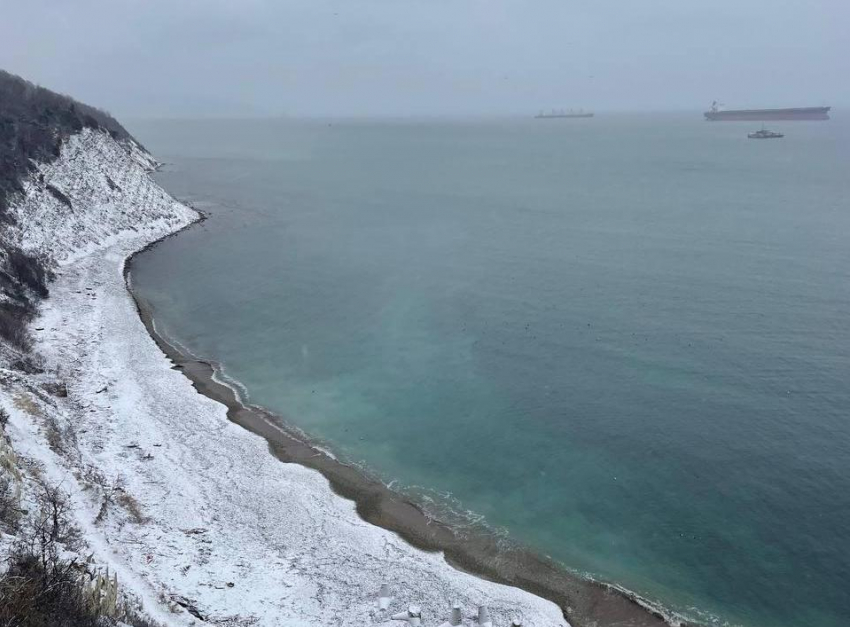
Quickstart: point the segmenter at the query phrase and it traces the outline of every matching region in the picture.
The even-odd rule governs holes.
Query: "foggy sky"
[[[124,117],[279,115],[364,115],[525,114],[549,107],[583,107],[598,110],[704,109],[716,98],[730,106],[850,105],[850,0],[140,0],[0,0],[0,67]]]

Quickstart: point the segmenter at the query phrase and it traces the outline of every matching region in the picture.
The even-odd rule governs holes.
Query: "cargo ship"
[[[722,105],[715,100],[709,110],[704,113],[706,120],[713,121],[768,121],[785,120],[790,121],[813,120],[829,120],[830,106],[821,107],[783,108],[779,109],[757,109],[729,110],[721,109]]]
[[[594,112],[586,112],[583,110],[576,111],[572,110],[553,110],[549,112],[541,112],[534,116],[537,119],[569,118],[590,118],[594,117]]]

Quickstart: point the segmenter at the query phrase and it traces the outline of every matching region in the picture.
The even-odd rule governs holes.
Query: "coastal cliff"
[[[149,175],[157,162],[124,131],[117,131],[103,114],[76,117],[84,106],[59,96],[39,120],[38,150],[7,150],[6,155],[22,155],[28,162],[5,162],[0,253],[2,324],[0,328],[0,467],[0,554],[5,559],[0,594],[19,605],[4,604],[2,611],[44,616],[27,624],[62,625],[126,624],[133,625],[389,625],[391,615],[413,603],[422,606],[429,625],[448,619],[452,604],[457,602],[468,624],[480,605],[487,605],[495,625],[567,626],[560,607],[519,589],[483,580],[450,567],[441,553],[419,551],[393,533],[361,520],[352,502],[337,495],[319,472],[294,464],[283,464],[269,452],[268,442],[231,422],[225,406],[199,393],[149,337],[125,284],[125,262],[132,254],[198,220],[196,212],[171,198]],[[40,599],[30,607],[20,581],[52,582],[61,592],[52,611]],[[8,111],[2,120],[6,141],[20,142],[30,121]],[[386,607],[379,605],[378,591],[386,584]]]
[[[127,507],[132,501],[93,466],[84,462],[77,440],[81,409],[68,392],[73,385],[60,363],[46,361],[39,336],[43,328],[34,322],[50,294],[51,281],[58,280],[68,264],[129,238],[156,239],[193,222],[198,214],[170,198],[148,175],[158,163],[109,115],[0,71],[0,159],[0,438],[0,623],[20,625],[68,625],[111,624],[120,619],[131,625],[150,626],[149,612],[142,611],[148,591],[139,588],[127,572],[119,583],[117,573],[121,569],[104,549],[81,496],[85,494]],[[91,288],[85,292],[88,299],[97,297]]]
[[[193,213],[177,204],[147,176],[158,164],[111,115],[0,70],[0,340],[0,348],[7,360],[13,355],[25,359],[30,349],[30,338],[25,326],[35,313],[37,303],[48,295],[48,283],[57,266],[108,244],[111,236],[137,228],[158,228],[160,221],[186,220]]]

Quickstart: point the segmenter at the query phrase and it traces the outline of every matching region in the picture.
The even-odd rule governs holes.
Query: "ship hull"
[[[707,121],[774,121],[779,120],[792,121],[815,120],[828,120],[831,107],[809,107],[805,108],[770,109],[748,110],[736,110],[710,111],[703,113]]]
[[[594,113],[586,113],[582,114],[576,114],[554,115],[536,115],[534,119],[550,119],[573,118],[590,118],[594,117]]]

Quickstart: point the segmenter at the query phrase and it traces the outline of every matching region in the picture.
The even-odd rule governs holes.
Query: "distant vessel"
[[[549,112],[541,112],[535,115],[535,119],[571,118],[590,118],[594,117],[594,112],[586,112],[581,109],[577,111],[571,110],[554,110],[554,109]]]
[[[753,139],[766,139],[783,138],[784,134],[777,132],[772,131],[762,128],[761,130],[754,132],[748,134],[748,138]]]
[[[763,121],[786,120],[792,121],[805,120],[828,120],[831,107],[814,107],[771,109],[722,110],[723,105],[714,100],[709,111],[704,113],[706,120],[713,121]]]

